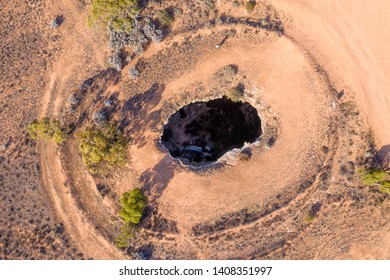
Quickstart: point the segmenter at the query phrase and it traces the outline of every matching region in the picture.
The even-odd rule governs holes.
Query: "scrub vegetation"
[[[45,117],[39,120],[34,120],[28,127],[29,132],[32,139],[35,140],[39,138],[47,140],[53,140],[58,144],[60,144],[66,140],[67,140],[67,135],[64,130],[63,127],[62,129],[58,120],[51,120],[47,117]]]
[[[79,147],[81,152],[84,164],[91,174],[98,174],[103,173],[108,169],[110,169],[116,166],[124,166],[126,161],[126,151],[127,143],[121,132],[116,129],[114,125],[108,123],[101,128],[87,128],[78,134],[80,141]]]
[[[95,26],[103,28],[108,27],[120,32],[126,32],[130,31],[133,27],[134,19],[139,10],[139,0],[93,0],[91,7],[90,15],[88,18],[88,26],[92,27]]]
[[[123,248],[128,246],[128,241],[133,235],[135,231],[137,225],[140,221],[144,212],[147,202],[147,198],[138,187],[132,190],[123,194],[120,200],[122,207],[120,212],[120,216],[123,220],[125,224],[124,225],[121,230],[121,236],[116,240],[118,248]]]

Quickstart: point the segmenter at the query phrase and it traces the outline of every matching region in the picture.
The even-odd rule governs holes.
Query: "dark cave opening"
[[[170,116],[161,136],[161,141],[173,157],[181,159],[188,159],[182,163],[197,165],[205,163],[213,162],[230,150],[234,148],[241,148],[246,142],[251,143],[257,140],[262,134],[261,124],[261,120],[256,109],[246,102],[234,102],[227,98],[223,97],[205,102],[196,102],[186,105]]]

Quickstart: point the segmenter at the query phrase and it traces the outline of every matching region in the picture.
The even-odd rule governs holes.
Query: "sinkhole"
[[[195,165],[199,166],[204,163],[214,162],[228,151],[234,148],[241,148],[246,142],[251,143],[256,141],[262,133],[261,124],[261,120],[256,109],[247,102],[234,102],[227,98],[223,97],[205,102],[196,102],[186,105],[170,116],[167,123],[164,127],[161,139],[162,144],[168,149],[172,157],[180,159],[184,164]]]

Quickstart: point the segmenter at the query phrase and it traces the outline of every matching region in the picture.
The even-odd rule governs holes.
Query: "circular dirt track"
[[[160,102],[153,110],[159,109],[159,104],[173,103],[181,99],[180,94],[188,89],[197,85],[211,85],[214,75],[222,68],[230,64],[237,65],[239,80],[245,84],[244,100],[252,104],[258,111],[263,122],[264,134],[258,143],[252,147],[252,158],[248,161],[240,161],[232,156],[222,168],[206,170],[202,172],[182,168],[166,152],[156,148],[156,140],[162,132],[162,126],[155,127],[155,133],[149,133],[147,125],[142,135],[147,135],[141,149],[138,142],[131,147],[133,168],[141,177],[141,184],[151,184],[147,189],[154,201],[158,201],[159,212],[164,216],[177,222],[178,228],[189,230],[198,223],[214,219],[227,213],[236,212],[246,208],[260,207],[280,195],[286,193],[293,197],[297,192],[302,182],[314,176],[321,166],[325,154],[320,151],[324,145],[328,145],[327,130],[329,119],[332,114],[332,108],[327,85],[315,70],[311,61],[287,38],[270,35],[265,39],[260,35],[260,40],[239,34],[228,39],[221,48],[217,49],[205,40],[204,50],[193,69],[167,83]],[[193,101],[211,99],[213,95],[207,92],[200,92]],[[267,144],[271,139],[272,145]]]
[[[362,168],[367,161],[367,151],[373,154],[372,136],[366,131],[365,122],[360,119],[359,111],[350,96],[342,98],[331,87],[324,68],[325,60],[318,65],[306,44],[304,49],[290,34],[256,24],[267,18],[268,6],[263,3],[258,5],[259,18],[242,13],[232,14],[231,22],[193,28],[170,35],[159,45],[151,44],[142,56],[137,56],[120,72],[107,69],[88,79],[88,89],[76,91],[80,97],[80,105],[70,114],[60,110],[61,99],[47,92],[43,114],[51,114],[78,124],[76,131],[91,124],[91,115],[104,108],[104,100],[111,99],[113,106],[106,110],[110,120],[119,124],[129,142],[130,159],[126,167],[101,176],[91,176],[83,167],[78,148],[77,138],[73,137],[59,149],[59,157],[53,145],[41,145],[44,179],[54,201],[59,215],[82,251],[95,258],[121,258],[121,254],[113,243],[120,232],[121,221],[118,217],[120,195],[135,187],[140,187],[148,197],[148,208],[126,253],[141,252],[152,258],[164,259],[169,258],[311,258],[320,257],[335,258],[347,254],[349,248],[344,248],[345,240],[367,240],[380,216],[369,216],[360,205],[349,208],[345,205],[359,204],[354,199],[366,196],[361,189],[347,187],[356,186],[355,169]],[[243,158],[239,148],[225,154],[213,164],[199,168],[190,167],[173,158],[161,141],[161,136],[171,116],[188,104],[221,98],[238,85],[243,89],[242,101],[247,102],[256,109],[261,121],[261,135],[257,141],[243,147],[251,156]],[[141,72],[137,80],[131,80],[127,74],[129,67],[135,67]],[[369,230],[361,230],[370,222],[374,223]],[[371,194],[367,199],[381,200]],[[227,10],[224,4],[219,3],[222,11]],[[319,235],[326,236],[316,244]],[[66,85],[64,77],[62,90]],[[328,250],[322,250],[331,243]]]

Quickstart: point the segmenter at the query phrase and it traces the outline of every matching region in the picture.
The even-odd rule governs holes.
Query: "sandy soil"
[[[316,112],[328,110],[322,106],[327,103],[330,110],[330,102],[318,94],[325,90],[313,73],[310,66],[298,49],[282,38],[272,43],[248,42],[243,39],[231,40],[221,50],[217,50],[203,57],[196,66],[194,71],[183,76],[173,83],[182,86],[174,89],[168,84],[165,94],[169,95],[175,92],[180,92],[184,81],[195,81],[188,76],[196,77],[195,83],[207,83],[208,78],[219,69],[230,63],[236,63],[254,88],[254,94],[266,104],[272,104],[272,109],[275,114],[280,115],[280,136],[273,149],[263,153],[258,152],[250,162],[238,164],[234,167],[228,167],[212,176],[201,177],[193,172],[179,172],[172,175],[160,200],[160,209],[169,217],[175,220],[182,221],[188,228],[193,223],[219,216],[224,213],[240,210],[246,205],[254,205],[260,201],[264,201],[274,196],[284,188],[297,183],[301,178],[301,174],[308,174],[312,163],[307,161],[309,154],[305,155],[302,151],[318,150],[322,147],[321,116]],[[145,157],[153,147],[144,148],[141,155],[134,148],[132,153],[136,162]],[[272,76],[281,74],[285,77],[285,83],[273,82]],[[161,164],[156,162],[144,169],[137,170],[140,174]],[[267,170],[277,170],[281,171],[276,174],[270,174]],[[169,203],[173,199],[177,200],[176,204]],[[159,173],[170,173],[163,169]],[[299,92],[293,89],[300,87]],[[297,112],[304,112],[301,116]],[[180,221],[177,226],[182,226]]]
[[[39,157],[36,151],[36,144],[28,137],[27,126],[33,119],[39,115],[40,101],[43,91],[46,86],[46,71],[52,56],[56,54],[56,46],[48,43],[56,40],[55,36],[49,36],[49,19],[44,1],[10,1],[2,4],[0,24],[0,81],[1,122],[0,129],[0,141],[7,146],[5,150],[0,150],[0,222],[0,259],[80,259],[84,257],[75,244],[64,227],[62,220],[57,217],[48,194],[41,179],[41,169]]]
[[[293,18],[293,23],[287,30],[287,34],[308,50],[317,58],[335,82],[335,86],[340,90],[345,89],[347,94],[356,96],[360,106],[368,117],[371,126],[375,133],[378,147],[386,147],[390,141],[390,97],[389,93],[390,85],[388,78],[390,74],[389,60],[390,48],[386,42],[390,41],[390,36],[387,31],[390,27],[390,20],[384,11],[390,10],[390,3],[386,1],[326,1],[317,2],[302,0],[283,1],[273,0],[272,3],[278,8],[283,10],[286,16]],[[344,258],[383,258],[388,259],[390,255],[389,245],[386,241],[380,248],[373,248],[368,244],[355,245],[349,254]],[[384,240],[388,240],[387,227],[380,233],[375,232],[372,236],[379,236]],[[389,152],[386,148],[381,157],[387,157]]]
[[[221,68],[229,64],[236,64],[246,87],[246,98],[255,102],[264,123],[270,123],[277,119],[278,133],[277,142],[270,150],[263,149],[267,134],[259,147],[254,149],[254,157],[248,162],[239,162],[205,176],[189,170],[180,170],[170,157],[155,148],[162,125],[138,125],[142,138],[135,137],[130,149],[132,161],[130,173],[122,172],[122,180],[111,181],[117,194],[133,186],[141,185],[150,197],[150,203],[164,218],[173,221],[179,232],[178,236],[167,234],[165,242],[152,239],[156,247],[173,238],[178,249],[186,255],[198,258],[224,258],[237,252],[227,250],[216,255],[213,244],[205,245],[192,235],[200,225],[216,223],[228,213],[238,213],[244,209],[256,212],[275,204],[275,198],[287,194],[287,200],[296,192],[300,192],[305,178],[314,177],[328,157],[321,151],[322,147],[330,145],[329,126],[336,111],[333,104],[335,94],[327,84],[326,76],[318,75],[319,67],[325,69],[327,63],[316,57],[317,53],[327,58],[328,54],[312,48],[309,56],[305,51],[306,42],[297,44],[301,35],[294,21],[289,21],[287,35],[292,37],[261,36],[257,39],[244,35],[247,31],[239,26],[235,28],[239,35],[230,38],[221,49],[213,48],[216,41],[198,46],[202,51],[193,66],[188,65],[181,74],[164,79],[164,88],[160,98],[146,99],[143,107],[146,120],[152,120],[152,116],[159,110],[164,110],[163,104],[179,101],[181,92],[195,86],[212,84],[213,75]],[[52,192],[55,201],[63,201],[71,204],[66,211],[70,211],[71,215],[64,215],[63,206],[57,203],[58,210],[73,237],[85,253],[95,258],[116,258],[121,256],[107,244],[102,236],[85,221],[104,228],[105,215],[104,205],[98,207],[91,201],[97,201],[93,180],[86,180],[75,171],[80,163],[69,162],[70,175],[77,192],[78,200],[86,211],[80,212],[77,208],[77,203],[61,192]],[[53,90],[61,91],[72,76],[58,75],[65,65],[66,73],[71,73],[80,63],[59,59],[55,65],[49,86],[44,103],[43,109],[54,115],[58,114],[62,96],[56,94]],[[250,231],[273,218],[268,216],[248,226],[229,229],[224,234],[246,236]],[[319,196],[311,191],[304,195],[293,198],[294,202],[286,205],[287,209],[306,204],[312,195]],[[164,44],[168,48],[174,46],[174,42],[185,45],[189,38],[197,38],[189,32],[185,35],[177,36]],[[90,54],[87,48],[92,43],[86,36],[78,51],[71,53],[71,49],[65,48],[65,58],[76,57],[81,49]],[[150,48],[143,57],[152,61],[165,51],[161,46]],[[115,86],[109,89],[108,93],[118,90],[126,93],[118,99],[124,101],[133,94],[131,87]],[[354,80],[350,76],[336,81],[355,93],[360,89],[352,87]],[[46,173],[48,186],[55,177],[58,184],[62,184],[66,179]],[[200,29],[196,32],[197,36],[212,36],[212,32]],[[337,69],[337,74],[341,71],[352,72],[351,65],[346,63],[345,69]],[[55,149],[49,148],[41,154],[53,154]],[[99,248],[107,248],[102,251],[92,244],[94,240],[100,243]],[[197,98],[207,98],[209,91],[204,91],[205,97],[198,93]],[[222,32],[224,28],[216,28],[213,32]],[[301,231],[302,224],[296,227],[296,232]],[[72,8],[61,2],[62,8]],[[78,44],[71,39],[66,44]],[[95,213],[94,218],[88,218],[91,212]],[[76,38],[68,34],[64,38]],[[145,81],[156,81],[145,77]],[[55,161],[47,161],[51,166]],[[110,213],[116,209],[108,208]],[[130,65],[137,65],[136,60]],[[338,92],[337,85],[332,84]],[[85,220],[79,218],[86,215]],[[225,246],[223,242],[217,246]],[[335,53],[340,54],[335,47]],[[73,157],[77,155],[67,153]]]
[[[390,47],[387,43],[390,39],[388,32],[390,21],[385,12],[390,9],[390,3],[384,0],[372,1],[313,1],[299,0],[285,1],[273,0],[272,3],[278,8],[283,10],[286,16],[293,18],[292,28],[287,28],[287,34],[316,56],[320,63],[333,79],[339,90],[346,89],[346,93],[357,96],[361,107],[369,117],[370,123],[378,138],[379,146],[389,145],[390,140],[390,121],[388,117],[390,112],[390,99],[389,94],[390,84],[387,78],[390,72],[389,60],[390,56]]]
[[[106,63],[104,60],[104,53],[105,47],[98,43],[97,34],[86,27],[85,18],[80,15],[80,10],[75,9],[75,4],[68,1],[58,1],[51,7],[51,11],[58,14],[63,13],[67,15],[60,32],[62,36],[61,44],[64,46],[60,55],[54,59],[48,86],[42,99],[41,116],[47,116],[58,117],[60,110],[70,94],[69,86],[75,83],[79,80],[79,84],[88,77],[95,67],[103,67]],[[57,214],[63,221],[71,236],[77,243],[79,247],[88,258],[101,259],[116,259],[121,258],[121,253],[97,232],[93,224],[86,222],[86,219],[77,206],[77,202],[75,201],[66,185],[66,178],[59,157],[58,150],[55,145],[40,145],[39,150],[42,156],[42,160],[43,178],[48,191],[53,201]],[[79,184],[89,185],[93,186],[94,182],[86,172],[77,179],[75,176],[74,180],[82,180]],[[87,69],[84,65],[88,65]],[[79,76],[75,76],[78,72]]]
[[[90,176],[83,166],[77,150],[77,139],[73,137],[62,147],[41,140],[37,144],[40,160],[25,130],[30,118],[2,104],[0,113],[11,118],[1,130],[11,129],[10,136],[18,139],[0,158],[1,167],[0,186],[8,186],[2,201],[10,201],[0,208],[4,213],[14,212],[14,193],[23,198],[14,186],[30,177],[39,190],[30,209],[38,208],[41,221],[28,220],[28,216],[15,216],[0,228],[0,256],[5,258],[44,258],[48,246],[38,245],[43,242],[54,242],[69,249],[50,258],[69,258],[80,257],[100,259],[131,258],[133,252],[148,252],[151,258],[244,259],[340,259],[390,258],[390,248],[388,244],[389,214],[388,196],[375,189],[361,186],[358,170],[364,168],[382,146],[381,155],[386,156],[390,134],[388,82],[388,36],[386,32],[390,22],[385,12],[390,4],[378,0],[376,4],[359,1],[316,2],[303,0],[281,1],[260,1],[252,14],[223,0],[216,1],[215,9],[197,3],[179,3],[184,15],[176,19],[170,34],[160,45],[152,44],[146,52],[124,67],[123,74],[106,70],[109,51],[104,36],[97,32],[86,28],[85,21],[88,11],[82,2],[61,0],[44,6],[46,20],[62,13],[66,19],[59,29],[45,30],[50,56],[27,87],[35,91],[30,103],[12,92],[23,87],[22,82],[8,83],[2,87],[17,108],[27,109],[35,116],[57,117],[66,123],[70,119],[80,118],[80,129],[91,124],[91,114],[102,108],[103,100],[114,95],[116,104],[109,118],[117,121],[128,120],[123,132],[130,138],[129,149],[130,159],[126,167],[100,176]],[[252,147],[253,155],[249,161],[240,161],[233,157],[215,168],[195,171],[181,166],[158,144],[164,122],[180,107],[193,101],[218,97],[239,82],[245,85],[244,99],[258,109],[263,125],[264,136]],[[141,187],[149,197],[148,210],[128,250],[119,251],[113,241],[119,232],[118,213],[118,197],[135,186]],[[11,232],[4,230],[15,221],[21,224],[16,232],[21,238],[26,227],[28,236],[40,235],[31,241],[33,254],[20,252],[18,242],[10,241]],[[92,78],[94,84],[86,91],[80,106],[69,114],[67,98],[88,78]],[[253,26],[253,23],[280,19],[284,27],[284,34]],[[238,74],[226,80],[218,78],[216,73],[227,64],[237,64]],[[54,230],[46,231],[59,220],[63,223],[67,235],[57,237]],[[125,74],[130,66],[136,66],[141,72],[139,80],[131,80]],[[103,184],[110,192],[105,198],[97,189],[97,184]],[[11,174],[12,166],[20,166],[29,172]],[[152,12],[169,6],[169,2],[153,5]],[[235,23],[224,22],[224,13],[234,16]],[[220,49],[214,48],[227,34],[228,38]],[[276,138],[275,144],[268,144],[271,138]],[[337,98],[342,89],[346,95]],[[374,141],[370,131],[370,126],[374,132]],[[49,225],[41,225],[44,218]]]

